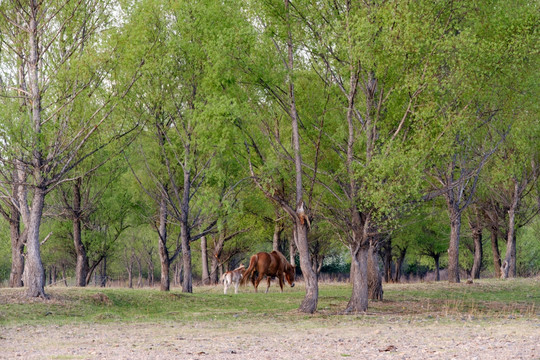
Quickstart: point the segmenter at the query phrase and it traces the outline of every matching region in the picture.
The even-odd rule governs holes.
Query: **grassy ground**
[[[153,289],[47,287],[50,300],[30,299],[24,297],[24,289],[0,289],[0,324],[6,325],[27,324],[67,324],[75,322],[152,322],[171,321],[184,323],[194,321],[234,321],[253,318],[266,318],[278,321],[301,320],[306,317],[312,320],[322,319],[343,318],[340,313],[345,307],[350,295],[350,285],[342,283],[321,283],[318,311],[315,315],[309,316],[296,311],[304,295],[302,284],[283,293],[277,292],[274,283],[269,294],[254,293],[251,287],[240,289],[241,293],[224,295],[220,286],[195,287],[193,294],[183,294],[178,288],[166,293]],[[366,321],[385,321],[390,317],[417,319],[451,319],[474,318],[480,319],[503,318],[538,318],[540,306],[540,278],[505,280],[492,279],[478,280],[471,284],[427,283],[405,284],[384,284],[384,302],[370,302],[368,313],[359,315]]]

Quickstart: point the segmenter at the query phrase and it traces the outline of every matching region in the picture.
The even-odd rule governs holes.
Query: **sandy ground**
[[[314,324],[309,322],[289,323],[268,322],[257,328],[252,321],[245,322],[240,320],[225,325],[214,323],[172,324],[98,324],[10,326],[0,327],[0,359],[224,359],[338,359],[342,358],[365,359],[540,359],[540,320],[499,320],[486,322],[480,321],[412,323],[403,320],[395,323],[369,324],[354,320],[328,324]]]

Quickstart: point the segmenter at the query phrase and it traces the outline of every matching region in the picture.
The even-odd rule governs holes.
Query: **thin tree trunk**
[[[202,279],[203,285],[208,285],[210,281],[209,275],[208,262],[207,243],[206,236],[202,236],[201,239],[201,251],[202,273]]]
[[[133,257],[130,257],[127,264],[126,269],[128,273],[128,288],[132,289],[133,287]]]
[[[516,247],[515,224],[515,218],[517,209],[519,205],[519,197],[520,187],[518,182],[514,179],[514,191],[513,196],[512,203],[508,212],[508,223],[507,242],[505,259],[502,266],[502,278],[516,277]]]
[[[394,283],[399,283],[401,276],[402,272],[401,271],[402,265],[406,255],[407,247],[402,247],[404,248],[398,248],[399,252],[399,255],[396,262],[396,266],[394,278]]]
[[[104,257],[102,262],[101,275],[101,279],[100,286],[102,287],[106,287],[107,279],[107,257]]]
[[[167,199],[165,194],[162,194],[160,205],[159,230],[159,244],[158,248],[159,252],[161,269],[160,286],[160,291],[170,291],[170,279],[169,275],[170,263],[169,255],[167,247],[167,222],[168,218]]]
[[[448,252],[448,281],[451,283],[460,283],[459,262],[459,247],[460,237],[461,217],[460,213],[456,212],[456,213],[451,214],[451,225],[450,242]]]
[[[472,270],[471,275],[473,279],[479,279],[482,265],[483,254],[482,241],[482,229],[479,227],[474,227],[472,234],[474,245],[474,258]]]
[[[306,293],[299,309],[301,312],[312,313],[316,311],[318,299],[318,281],[316,273],[313,270],[311,266],[309,250],[307,238],[307,231],[308,233],[307,223],[298,222],[296,225],[297,239],[296,245],[300,256],[300,265],[304,279],[306,288]]]
[[[293,229],[290,241],[289,242],[289,260],[290,264],[295,265],[295,256],[296,248],[295,250],[296,234],[294,227]]]
[[[74,182],[73,187],[73,238],[76,257],[76,267],[75,271],[76,275],[76,286],[82,287],[86,286],[87,282],[86,280],[89,269],[89,265],[85,247],[82,241],[81,228],[81,182],[82,182],[81,178],[77,178]]]
[[[390,236],[385,242],[383,246],[384,250],[384,280],[387,284],[388,283],[393,280],[392,279],[392,249]]]

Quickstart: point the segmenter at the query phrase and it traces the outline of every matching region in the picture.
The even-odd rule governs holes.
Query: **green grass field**
[[[338,283],[320,283],[318,311],[313,315],[302,314],[296,310],[305,295],[301,282],[294,289],[287,287],[284,293],[277,292],[276,285],[272,284],[271,293],[254,293],[251,287],[241,288],[238,295],[233,294],[223,295],[221,286],[194,287],[194,294],[184,294],[178,288],[166,293],[155,289],[47,287],[46,292],[51,296],[49,300],[29,299],[24,296],[24,289],[0,289],[0,325],[65,324],[91,322],[174,322],[178,323],[203,322],[235,322],[240,320],[263,319],[280,322],[308,320],[343,321],[352,315],[341,315],[350,297],[350,284]],[[481,319],[504,318],[518,318],[531,319],[538,318],[540,303],[540,278],[501,280],[496,279],[476,280],[474,284],[424,283],[402,284],[384,284],[384,302],[370,302],[368,313],[352,316],[368,322],[384,322],[394,318],[402,320],[425,321],[430,319],[447,320],[470,318]]]

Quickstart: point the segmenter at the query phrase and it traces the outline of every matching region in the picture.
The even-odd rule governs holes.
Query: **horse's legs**
[[[235,294],[239,294],[238,293],[239,282],[237,282],[239,281],[235,282]]]
[[[228,284],[227,280],[224,280],[224,294],[227,294]]]
[[[256,280],[255,281],[255,285],[254,283],[255,288],[255,292],[258,292],[257,289],[258,286],[262,279],[263,279],[264,275],[265,274],[260,273],[259,274]]]
[[[283,274],[282,274],[278,276],[279,280],[279,284],[281,289],[281,294],[283,291],[284,281]]]
[[[271,285],[271,277],[269,276],[267,276],[267,288],[265,293],[268,293],[270,285]]]
[[[255,289],[255,292],[257,292],[257,289],[258,283],[256,283],[256,279],[255,272],[252,273],[251,281]]]

